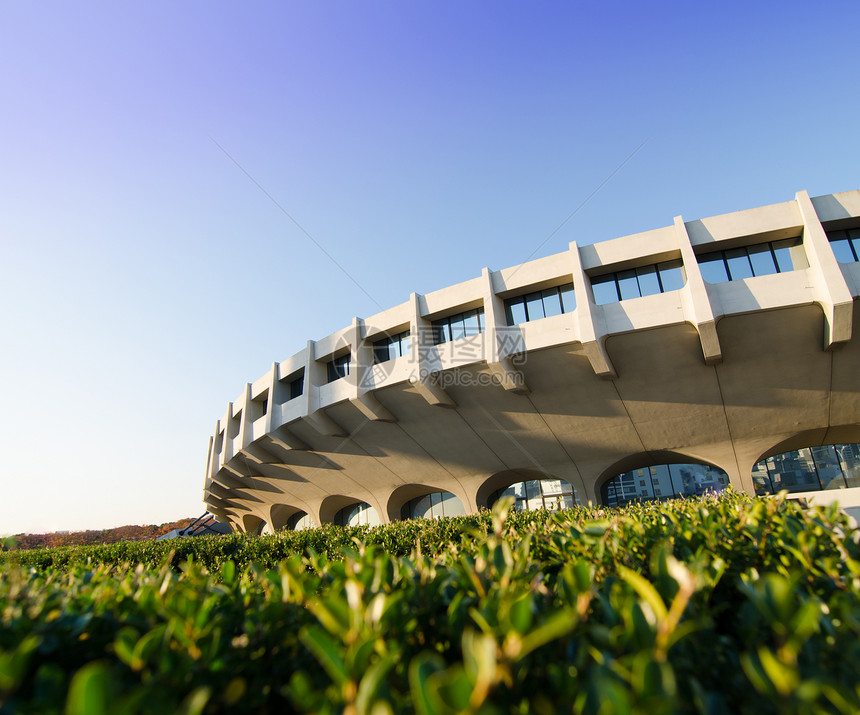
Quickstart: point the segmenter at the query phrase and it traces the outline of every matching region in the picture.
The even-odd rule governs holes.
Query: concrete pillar
[[[722,362],[722,353],[716,326],[715,317],[706,286],[684,222],[681,216],[676,216],[674,220],[675,230],[686,276],[686,283],[681,293],[685,317],[696,329],[699,334],[704,360],[709,365]]]
[[[851,339],[853,318],[853,298],[811,200],[806,191],[801,191],[796,193],[796,201],[804,224],[803,241],[810,264],[809,272],[812,279],[817,301],[824,311],[825,323],[824,349],[829,350]]]
[[[616,378],[617,374],[605,349],[605,330],[600,312],[600,307],[595,304],[592,293],[590,281],[583,268],[580,254],[576,242],[570,242],[569,247],[569,263],[573,280],[576,298],[576,312],[580,336],[584,350],[596,374],[601,377],[608,378]]]
[[[428,359],[428,352],[434,348],[431,323],[421,315],[419,294],[413,292],[410,297],[410,313],[411,357],[414,373],[410,379],[411,384],[425,399],[430,405],[449,407],[455,406],[455,402],[437,382]]]
[[[509,391],[520,393],[527,393],[528,389],[522,372],[513,365],[510,355],[512,346],[507,342],[503,340],[507,326],[503,300],[495,294],[490,270],[486,267],[482,270],[485,335],[485,358],[490,369],[502,387]]]

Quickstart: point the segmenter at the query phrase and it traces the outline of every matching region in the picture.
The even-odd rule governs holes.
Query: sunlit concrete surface
[[[860,442],[860,353],[856,307],[860,289],[860,262],[842,262],[844,230],[860,227],[860,190],[810,198],[805,191],[786,202],[688,222],[678,217],[667,227],[581,247],[498,271],[484,270],[475,279],[411,299],[314,342],[246,386],[215,425],[206,470],[204,500],[210,512],[239,530],[256,531],[332,522],[343,509],[365,502],[383,523],[399,518],[406,502],[429,492],[451,492],[469,513],[486,506],[496,490],[527,479],[555,478],[571,483],[580,502],[601,502],[601,484],[621,472],[648,465],[684,462],[719,466],[737,489],[753,493],[753,465],[767,456],[806,446]],[[844,489],[844,499],[860,503],[858,490]]]

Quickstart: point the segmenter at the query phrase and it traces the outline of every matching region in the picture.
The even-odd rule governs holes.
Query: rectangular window
[[[676,260],[658,264],[658,270],[662,292],[668,292],[681,289],[684,285],[684,274],[682,260]]]
[[[681,260],[674,260],[594,277],[591,282],[596,304],[600,305],[677,290],[684,286],[684,274]]]
[[[303,387],[304,379],[303,375],[293,380],[289,384],[289,399],[295,399],[303,394]]]
[[[334,359],[327,363],[327,377],[329,383],[347,376],[350,374],[350,363],[351,355],[349,354]]]
[[[831,247],[838,262],[843,263],[860,262],[860,228],[827,232]]]
[[[483,323],[484,311],[482,307],[441,319],[432,322],[434,342],[438,344],[455,340],[465,337],[471,337],[482,333],[484,328]]]
[[[508,299],[505,302],[506,316],[508,325],[513,325],[571,312],[576,308],[573,284],[569,283],[561,286],[534,292]]]
[[[703,278],[710,283],[717,283],[759,276],[788,272],[794,270],[790,248],[800,244],[800,239],[790,239],[782,241],[771,242],[722,251],[717,251],[697,256]]]
[[[374,363],[381,363],[399,357],[411,354],[411,339],[409,331],[405,332],[378,340],[373,343]]]

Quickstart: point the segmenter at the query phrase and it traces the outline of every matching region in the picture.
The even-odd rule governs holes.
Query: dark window
[[[591,281],[595,302],[599,305],[677,290],[684,286],[684,277],[682,261],[674,260],[623,271],[596,276]]]
[[[275,394],[279,402],[285,402],[297,398],[303,394],[304,371],[300,371],[284,378],[280,381],[281,387]]]
[[[302,395],[303,393],[303,389],[304,377],[302,376],[293,380],[289,384],[289,399],[293,399]]]
[[[440,319],[432,322],[434,342],[438,344],[477,335],[483,332],[484,326],[484,308],[479,308]]]
[[[717,283],[759,276],[788,272],[794,270],[790,252],[791,247],[799,245],[801,239],[788,239],[782,241],[770,242],[728,250],[711,252],[697,257],[704,280],[710,283]]]
[[[573,311],[576,305],[573,284],[569,283],[561,286],[527,294],[505,300],[505,306],[507,325],[514,325]]]
[[[827,232],[831,247],[838,262],[843,263],[860,262],[860,228],[846,230],[832,231]]]
[[[341,357],[334,359],[327,364],[327,375],[329,383],[349,375],[350,371],[350,353]]]
[[[374,363],[381,363],[398,357],[410,355],[411,349],[411,339],[409,331],[406,331],[397,335],[378,340],[373,343],[374,359]]]

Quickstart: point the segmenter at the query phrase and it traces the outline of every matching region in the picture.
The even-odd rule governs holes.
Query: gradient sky
[[[361,317],[405,301],[412,291],[427,292],[523,261],[614,171],[619,170],[536,254],[561,252],[572,239],[584,244],[671,224],[676,214],[691,219],[792,199],[801,188],[814,195],[860,188],[860,61],[857,49],[860,3],[852,2],[470,2],[465,0],[270,2],[0,2],[0,534],[157,523],[200,514],[208,436],[230,400],[277,361]],[[223,152],[219,145],[332,255],[371,296],[356,287]]]

